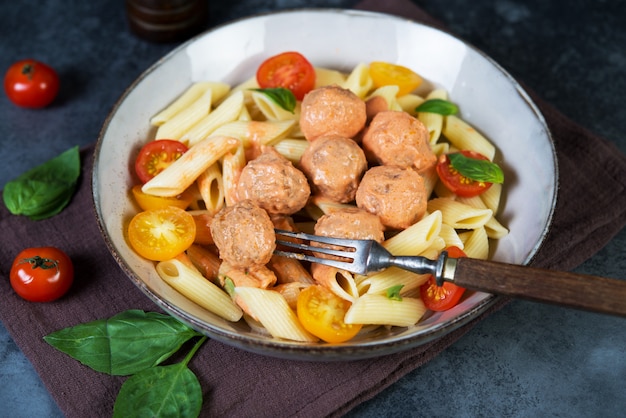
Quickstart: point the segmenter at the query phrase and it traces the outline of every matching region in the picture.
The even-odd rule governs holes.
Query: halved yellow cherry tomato
[[[157,196],[145,193],[142,190],[142,185],[134,185],[131,190],[136,202],[142,210],[162,209],[170,206],[174,206],[184,210],[192,203],[192,198],[188,192],[175,197],[167,197]]]
[[[359,332],[362,327],[360,324],[345,324],[344,319],[345,315],[352,303],[341,298],[328,289],[320,285],[312,285],[304,289],[299,295],[297,301],[297,316],[304,328],[311,333],[324,341],[331,343],[338,343],[347,341],[351,339]]]
[[[403,66],[385,62],[376,61],[370,63],[369,72],[373,82],[376,88],[391,85],[397,85],[399,88],[397,95],[400,96],[410,93],[422,84],[423,80],[420,76],[410,69]]]
[[[128,238],[133,249],[141,256],[150,260],[161,261],[172,259],[190,247],[194,240],[196,228],[192,215],[184,210],[173,206],[169,206],[165,208],[143,211],[134,216],[128,227]]]

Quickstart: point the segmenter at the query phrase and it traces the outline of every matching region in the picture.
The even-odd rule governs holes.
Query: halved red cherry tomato
[[[347,341],[353,338],[362,328],[362,324],[345,324],[344,319],[345,315],[352,303],[341,298],[325,287],[320,285],[312,285],[301,291],[297,300],[297,316],[304,328],[312,334],[325,341],[331,343],[338,343]]]
[[[141,182],[145,183],[162,171],[188,150],[188,147],[180,141],[167,139],[161,139],[149,142],[140,150],[135,163],[135,170]]]
[[[433,311],[444,311],[456,306],[464,293],[466,289],[449,282],[444,282],[442,286],[438,286],[434,277],[430,276],[429,280],[420,287],[420,293],[422,300],[427,308]],[[455,246],[447,247],[448,255],[453,258],[458,258],[467,257],[465,253],[459,248]]]
[[[450,160],[446,154],[442,154],[439,158],[436,168],[439,178],[446,188],[461,197],[474,197],[488,190],[492,185],[492,183],[472,180],[462,175],[451,165]],[[477,152],[466,150],[459,152],[469,158],[488,160],[488,158]]]
[[[31,59],[16,62],[10,66],[5,75],[4,82],[4,89],[9,99],[16,105],[29,108],[41,108],[50,104],[56,96],[59,90],[60,83],[59,78],[55,70],[51,67],[41,62]]]
[[[182,209],[173,206],[169,206],[165,208],[149,210],[138,213],[132,219],[128,228],[128,238],[133,249],[144,258],[155,261],[162,261],[172,259],[190,247],[194,240],[196,231],[195,221],[190,213]]]
[[[302,100],[305,94],[315,87],[315,71],[313,66],[304,56],[297,52],[285,52],[269,58],[262,63],[258,69],[256,75],[257,82],[261,88],[277,88],[282,87],[291,90],[297,100]]]
[[[375,87],[380,87],[390,85],[395,85],[399,87],[397,95],[400,96],[410,93],[422,84],[423,80],[419,75],[412,70],[406,67],[386,62],[376,61],[370,63],[369,72]]]
[[[38,248],[29,248],[24,250],[17,255],[12,265],[10,273],[10,282],[16,293],[24,299],[34,302],[49,302],[57,299],[64,295],[71,287],[74,277],[74,270],[72,262],[68,255],[60,249],[53,247],[42,247]]]

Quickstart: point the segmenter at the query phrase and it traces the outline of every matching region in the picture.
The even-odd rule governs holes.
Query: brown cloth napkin
[[[93,146],[82,150],[83,170],[81,184],[71,204],[60,214],[50,219],[36,222],[9,214],[4,205],[0,210],[0,230],[3,236],[0,251],[0,291],[3,297],[0,307],[0,318],[17,344],[29,359],[66,417],[110,417],[115,399],[124,379],[95,372],[47,345],[41,337],[54,331],[80,323],[108,317],[127,309],[159,310],[125,276],[109,253],[99,233],[92,206],[90,182]],[[304,417],[340,416],[365,400],[371,398],[409,372],[427,362],[462,336],[477,322],[507,302],[502,298],[491,310],[464,327],[424,346],[401,353],[370,360],[330,363],[289,361],[252,354],[212,340],[207,341],[189,364],[198,377],[204,392],[202,416],[273,417],[299,416]],[[542,101],[536,99],[554,135],[562,181],[552,230],[533,264],[558,269],[571,269],[598,251],[626,224],[626,158],[615,146],[585,130]],[[23,247],[51,245],[64,249],[75,262],[76,282],[68,295],[56,302],[40,304],[26,302],[12,292],[8,279],[11,261]],[[409,1],[399,0],[380,2],[371,0],[358,3],[358,8],[392,13],[441,27],[438,23]]]

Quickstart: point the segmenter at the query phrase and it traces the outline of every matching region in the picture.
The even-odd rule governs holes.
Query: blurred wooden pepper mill
[[[132,32],[139,37],[154,42],[170,42],[183,41],[205,29],[209,17],[208,0],[125,0],[128,23]]]

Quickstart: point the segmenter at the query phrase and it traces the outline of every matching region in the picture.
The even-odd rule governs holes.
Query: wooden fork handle
[[[468,258],[450,259],[453,272],[451,279],[444,279],[465,288],[503,295],[566,306],[579,309],[621,316],[626,316],[626,280],[608,278],[567,272],[563,272]]]

